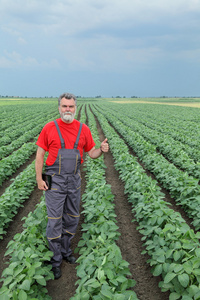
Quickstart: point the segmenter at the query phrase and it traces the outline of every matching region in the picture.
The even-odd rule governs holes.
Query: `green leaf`
[[[189,278],[188,274],[185,273],[183,274],[178,275],[178,279],[181,285],[185,288],[188,286],[189,282]]]
[[[118,286],[118,283],[116,279],[111,279],[110,281],[114,286]]]
[[[45,286],[46,286],[46,282],[45,278],[39,278],[41,279],[36,279],[36,280],[40,285]]]
[[[196,276],[199,276],[200,274],[200,269],[194,269],[193,272]]]
[[[6,256],[10,254],[15,250],[11,248],[9,248],[6,252],[4,256]]]
[[[158,264],[155,268],[153,272],[154,277],[155,276],[158,276],[162,274],[162,264]]]
[[[16,280],[10,284],[9,287],[10,290],[14,290],[12,289],[18,284],[18,280]]]
[[[32,265],[30,269],[29,267],[28,274],[28,276],[31,277],[33,277],[35,273],[35,269]]]
[[[35,262],[32,266],[35,268],[39,268],[42,264],[41,262]]]
[[[10,300],[10,297],[7,295],[1,295],[1,300]]]
[[[164,255],[160,255],[157,259],[157,262],[162,263],[166,262],[165,261],[165,256]]]
[[[115,251],[114,263],[116,267],[117,266],[120,264],[121,260],[121,253],[119,251]]]
[[[95,289],[100,287],[101,285],[97,280],[89,285],[91,286],[91,287]]]
[[[180,242],[178,240],[175,244],[175,248],[177,249],[181,249],[182,247]]]
[[[183,295],[181,299],[182,300],[193,300],[194,298],[191,298],[191,297],[187,295]],[[200,298],[195,298],[197,299],[198,299]]]
[[[104,299],[111,299],[112,300],[113,298],[113,294],[107,289],[102,289],[100,293],[101,296],[101,294],[105,297],[107,297]]]
[[[21,273],[24,269],[24,266],[19,266],[14,272],[13,276],[15,277]]]
[[[198,249],[195,249],[195,253],[197,257],[200,257],[200,248],[196,248]]]
[[[19,300],[27,300],[27,295],[25,291],[24,290],[20,290],[19,295]]]
[[[10,264],[9,267],[10,269],[14,269],[17,265],[18,267],[18,263],[16,262],[14,262]]]
[[[164,283],[168,283],[174,279],[177,275],[174,273],[169,273],[165,276],[164,281]]]
[[[85,266],[83,263],[82,265],[78,265],[77,270],[77,276],[81,278],[85,276],[86,274],[85,270]]]
[[[29,291],[30,289],[31,282],[27,279],[23,281],[23,283],[18,287],[23,290]]]
[[[122,283],[126,281],[126,278],[125,277],[121,275],[122,276],[118,276],[116,279],[117,281]]]
[[[199,291],[200,293],[199,287],[198,287],[195,285],[190,285],[188,289],[189,293],[191,297],[194,297],[196,293],[197,294]]]
[[[20,261],[23,259],[24,255],[24,251],[22,249],[20,252],[19,250],[18,257]]]
[[[183,271],[183,265],[181,264],[177,264],[174,268],[174,272],[177,273],[181,271],[182,269]]]
[[[114,278],[114,274],[112,270],[110,269],[106,269],[105,272],[108,278],[108,279],[112,280]]]
[[[192,262],[185,262],[183,265],[184,270],[189,274],[191,274],[193,271],[193,267],[191,263]]]
[[[94,278],[92,278],[88,280],[84,283],[84,287],[85,286],[89,285],[95,282],[97,280]]]
[[[171,256],[174,250],[172,249],[168,249],[166,252],[166,258],[172,257]]]
[[[175,300],[180,299],[180,295],[174,292],[172,293],[170,293],[169,298],[169,300]]]
[[[181,255],[180,251],[176,251],[173,253],[173,257],[175,261],[178,261],[180,259]]]
[[[32,259],[38,257],[38,255],[37,254],[33,254],[29,257]]]
[[[105,255],[102,263],[102,267],[106,262],[107,256]]]
[[[86,242],[85,240],[80,240],[78,244],[79,249],[80,248],[84,246]]]
[[[13,275],[14,271],[14,270],[8,267],[9,268],[4,269],[4,271],[2,273],[2,277],[6,277],[6,275]]]
[[[10,276],[5,279],[3,284],[6,285],[10,284],[13,279],[13,278],[14,277]]]
[[[45,278],[41,275],[37,274],[32,277],[35,279],[40,279]]]
[[[105,278],[104,274],[104,270],[98,269],[97,276],[99,281],[100,281]]]
[[[176,228],[176,227],[169,223],[167,224],[166,224],[163,230],[163,232],[171,231],[174,232]]]

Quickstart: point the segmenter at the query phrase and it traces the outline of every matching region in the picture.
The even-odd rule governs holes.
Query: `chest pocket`
[[[58,174],[76,174],[79,169],[80,169],[81,159],[80,153],[79,150],[75,149],[59,149],[58,155],[59,165],[59,169]]]

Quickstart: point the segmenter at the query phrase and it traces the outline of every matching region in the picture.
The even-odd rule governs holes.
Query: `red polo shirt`
[[[61,144],[60,140],[54,121],[51,121],[45,125],[40,134],[36,143],[40,147],[44,149],[45,151],[49,152],[46,162],[47,165],[51,165],[55,162],[59,149],[61,149]],[[70,124],[63,122],[60,117],[57,121],[63,138],[65,142],[65,148],[69,149],[73,149],[76,139],[80,125],[80,122],[75,119]],[[87,125],[83,124],[81,133],[77,149],[80,151],[81,159],[81,164],[83,161],[83,150],[86,152],[90,151],[95,145],[90,129]]]

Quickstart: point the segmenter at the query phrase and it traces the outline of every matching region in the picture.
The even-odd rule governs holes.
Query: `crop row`
[[[128,107],[127,114],[137,120],[141,123],[148,125],[147,126],[156,128],[161,132],[172,135],[176,139],[187,143],[193,147],[199,147],[200,143],[199,144],[200,132],[200,122],[198,109],[194,108],[187,107],[175,107],[155,105],[150,105],[148,104],[143,106],[139,105],[133,108],[133,105]]]
[[[11,127],[1,131],[1,135],[0,146],[5,146],[11,143],[26,132],[29,131],[35,127],[38,122],[43,116],[43,115],[41,112],[38,116],[38,114],[34,114],[36,115],[31,117],[33,118],[30,122],[30,116],[27,117],[27,120],[24,120],[23,124],[16,124]]]
[[[135,106],[131,105],[127,107],[119,109],[126,113],[126,115],[136,120],[140,123],[145,125],[152,129],[154,129],[164,134],[171,135],[174,139],[186,144],[195,149],[200,149],[200,144],[199,140],[200,138],[200,131],[199,116],[198,111],[194,108],[184,108],[176,107],[176,108],[168,106],[152,105],[142,105]],[[120,106],[116,107],[112,105],[112,109],[118,109]]]
[[[14,141],[7,145],[5,145],[0,147],[0,159],[4,158],[11,154],[12,152],[20,147],[25,143],[29,141],[35,137],[40,131],[41,129],[41,125],[37,125],[39,126],[34,126],[34,128],[30,130],[26,131],[26,128],[25,130],[25,134],[21,135],[18,139],[12,140]]]
[[[130,154],[127,146],[115,131],[108,123],[107,119],[100,113],[92,107],[93,112],[97,117],[104,132],[109,138],[109,142],[112,153],[115,160],[115,167],[120,173],[120,178],[125,182],[125,191],[128,196],[129,200],[132,204],[134,216],[139,225],[138,229],[143,235],[144,245],[150,257],[148,262],[152,267],[152,271],[154,276],[162,275],[164,281],[160,282],[161,291],[170,291],[170,300],[180,299],[187,300],[199,299],[200,295],[200,273],[199,269],[200,265],[200,245],[199,243],[200,233],[195,234],[184,221],[179,213],[175,212],[169,208],[169,204],[163,200],[164,196],[159,187],[156,181],[147,176],[143,169],[138,163],[136,159]]]
[[[56,103],[51,103],[45,104],[41,103],[35,104],[36,103],[31,104],[30,101],[28,104],[14,105],[5,106],[1,106],[1,110],[0,131],[0,136],[2,137],[5,135],[4,132],[9,135],[12,134],[12,131],[17,129],[19,130],[23,130],[23,126],[25,126],[29,123],[30,124],[36,118],[40,116],[41,118],[47,114],[52,114],[56,112],[57,108],[55,104]]]
[[[26,106],[22,105],[13,106],[8,105],[10,106],[1,106],[1,113],[0,128],[1,132],[0,134],[1,138],[3,136],[3,132],[4,130],[8,131],[11,130],[19,125],[21,126],[21,125],[29,119],[30,121],[30,116],[31,110],[33,111],[37,110],[36,107],[31,107],[27,108]]]
[[[170,163],[161,155],[156,151],[156,147],[145,140],[142,136],[135,132],[129,127],[131,125],[125,125],[113,115],[105,111],[104,114],[109,121],[123,137],[145,165],[146,168],[153,173],[158,181],[162,183],[163,187],[169,190],[171,195],[176,201],[180,206],[181,204],[187,215],[192,219],[192,223],[198,231],[200,227],[200,215],[199,211],[200,199],[200,187],[198,183],[198,179],[192,178],[194,177],[188,175],[187,172],[183,172]]]
[[[36,137],[39,133],[47,120],[50,121],[53,117],[53,115],[57,116],[57,112],[53,114],[49,114],[37,117],[30,122],[30,120],[29,119],[29,124],[26,126],[20,126],[20,130],[16,129],[12,131],[13,136],[8,136],[6,132],[5,133],[4,138],[8,139],[6,143],[6,145],[1,146],[0,149],[0,159],[7,156],[11,153],[16,149],[20,147],[25,143]]]
[[[157,132],[157,134],[161,133],[170,136],[179,143],[183,146],[183,150],[187,152],[190,157],[196,161],[198,161],[200,157],[200,148],[199,135],[200,129],[198,109],[191,108],[187,107],[173,107],[168,105],[138,104],[129,104],[123,105],[106,103],[106,108],[114,112],[118,112],[120,111],[122,115],[126,115],[140,124],[145,126]]]
[[[5,158],[3,158],[0,162],[0,187],[4,181],[5,180],[11,176],[18,168],[26,162],[31,155],[32,154],[36,151],[36,147],[35,142],[31,142],[24,144],[22,147],[15,151],[9,156]]]
[[[116,224],[113,201],[114,197],[111,192],[110,186],[106,184],[105,177],[105,167],[103,161],[103,157],[96,160],[93,160],[89,158],[86,159],[86,170],[87,184],[85,192],[82,199],[84,210],[84,223],[82,226],[83,234],[78,246],[80,248],[79,253],[80,255],[77,261],[79,264],[77,267],[77,274],[80,279],[77,281],[78,287],[74,296],[70,300],[95,299],[130,299],[137,299],[136,294],[128,289],[134,285],[134,281],[125,277],[130,274],[128,267],[128,263],[122,259],[120,249],[116,246],[115,241],[119,235],[117,231],[118,228]],[[98,140],[98,134],[96,128],[96,123],[93,117],[89,111],[87,111],[89,122],[93,137]],[[84,116],[80,119],[85,121]]]
[[[199,162],[200,158],[200,146],[198,141],[198,137],[193,135],[191,137],[191,131],[194,132],[194,128],[189,132],[184,131],[180,133],[180,129],[175,130],[172,123],[171,126],[165,124],[161,125],[155,123],[155,121],[150,123],[144,121],[138,120],[141,125],[141,121],[143,124],[151,129],[156,131],[158,135],[160,134],[164,135],[168,135],[175,141],[176,141],[177,146],[179,146],[188,154],[190,158],[196,162]]]
[[[12,123],[12,126],[9,127],[5,129],[1,129],[1,137],[0,146],[6,145],[10,143],[14,140],[22,135],[26,132],[32,129],[39,124],[40,124],[44,121],[45,123],[48,118],[54,113],[50,111],[45,112],[41,111],[39,112],[29,112],[30,114],[20,123],[17,122],[17,124]],[[55,111],[54,114],[56,113]],[[31,118],[30,116],[31,113]]]
[[[200,179],[200,150],[198,153],[198,158],[199,162],[197,164],[185,150],[185,144],[175,140],[168,134],[164,134],[160,132],[155,129],[151,129],[130,117],[126,116],[126,121],[121,113],[112,110],[112,114],[120,120],[123,124],[129,124],[130,128],[134,131],[141,135],[147,140],[151,143],[156,146],[156,150],[160,151],[167,159],[177,166],[186,171],[192,176],[196,177],[196,178]]]
[[[34,211],[29,213],[27,217],[24,218],[25,222],[23,226],[25,228],[22,233],[19,233],[14,236],[13,240],[9,242],[7,247],[8,249],[4,256],[10,256],[10,259],[8,267],[4,269],[1,280],[3,284],[0,290],[0,296],[1,300],[24,300],[28,299],[35,300],[47,300],[52,298],[47,295],[48,292],[46,288],[46,281],[53,279],[53,273],[51,270],[51,266],[49,262],[52,256],[52,252],[48,250],[47,240],[45,237],[45,233],[47,221],[46,207],[44,197],[42,196],[41,200]]]
[[[34,161],[22,172],[16,177],[12,184],[8,187],[0,198],[0,238],[1,240],[6,232],[5,228],[6,229],[13,218],[18,212],[19,207],[23,207],[22,203],[28,198],[35,187],[36,186],[35,175],[35,161]]]

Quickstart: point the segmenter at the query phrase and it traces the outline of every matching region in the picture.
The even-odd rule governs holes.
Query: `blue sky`
[[[185,97],[200,96],[200,0],[83,0],[0,0],[1,13],[0,24],[0,95],[37,97],[50,96],[56,97],[65,92],[71,92],[78,96],[127,97],[135,96],[142,97],[176,96]]]

